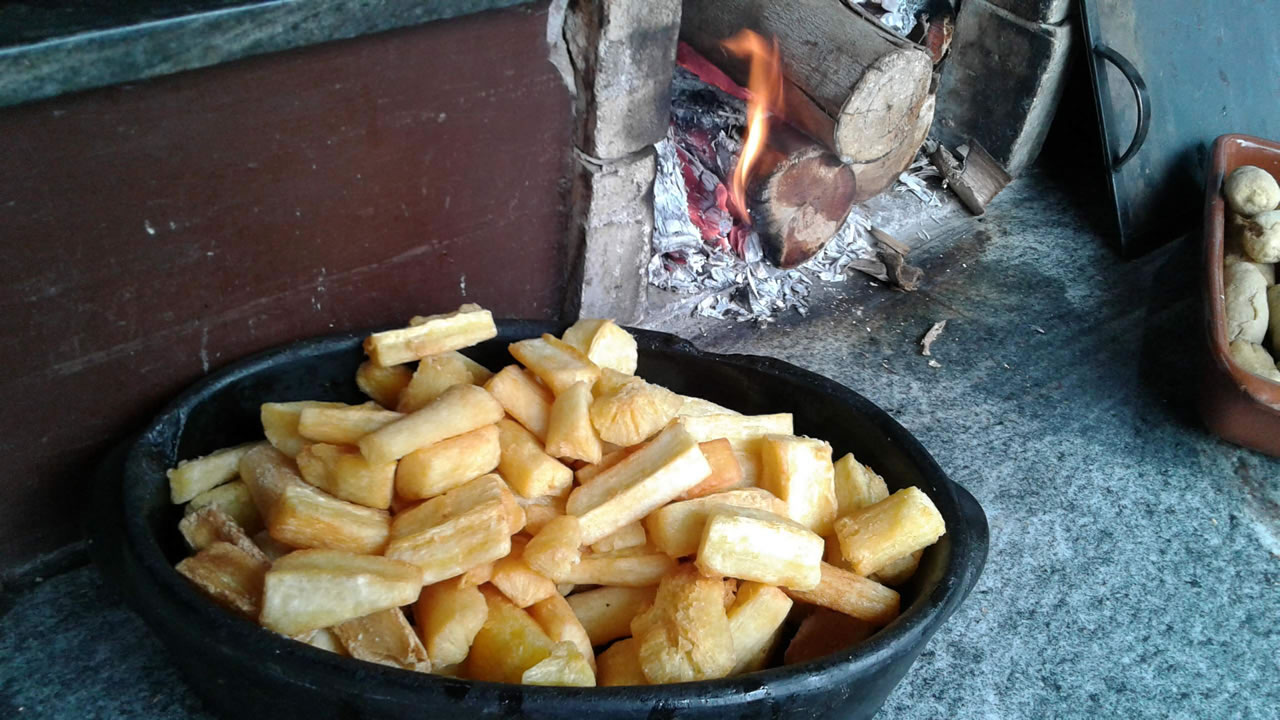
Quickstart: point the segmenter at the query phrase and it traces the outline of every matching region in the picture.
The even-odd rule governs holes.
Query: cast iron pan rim
[[[895,621],[856,648],[805,663],[716,680],[660,686],[642,686],[662,704],[736,704],[757,695],[781,697],[835,684],[862,669],[869,669],[926,641],[963,601],[980,573],[987,554],[987,523],[973,495],[951,481],[917,440],[885,412],[859,394],[827,378],[774,358],[738,354],[724,355],[701,351],[688,341],[666,333],[630,328],[643,350],[671,354],[689,354],[816,387],[852,406],[907,455],[946,497],[943,505],[954,507],[963,521],[947,527],[952,547],[947,568],[935,587],[926,589]],[[535,703],[567,698],[632,704],[637,687],[579,688],[520,686],[435,676],[353,660],[275,635],[220,608],[199,593],[171,567],[143,517],[127,514],[124,521],[125,549],[142,568],[122,573],[134,596],[134,609],[173,631],[206,637],[208,651],[240,656],[244,661],[279,666],[290,683],[325,689],[346,688],[366,695],[385,696],[405,692],[404,701],[428,687],[463,689],[466,701],[484,701],[518,691],[524,702]],[[343,332],[282,345],[237,361],[194,384],[171,402],[141,434],[127,455],[126,468],[133,467],[150,453],[174,449],[160,446],[158,440],[173,423],[184,424],[194,402],[204,394],[271,366],[278,357],[346,349],[370,333]],[[562,330],[567,324],[519,320],[498,320],[500,328],[527,328],[529,336]],[[142,487],[123,486],[123,508],[137,506]],[[270,658],[254,657],[257,650],[270,650]]]

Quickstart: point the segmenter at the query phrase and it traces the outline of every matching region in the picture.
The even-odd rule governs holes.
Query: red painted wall
[[[569,96],[546,58],[543,11],[540,6],[487,13],[0,111],[0,395],[8,402],[0,426],[4,463],[0,476],[0,569],[13,567],[74,539],[76,491],[99,455],[201,374],[259,349],[336,329],[359,329],[478,301],[504,317],[555,317],[565,299],[567,170],[572,123]]]

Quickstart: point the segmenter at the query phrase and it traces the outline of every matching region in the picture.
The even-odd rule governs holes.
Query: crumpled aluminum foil
[[[657,144],[657,171],[654,190],[655,228],[652,239],[652,256],[647,268],[649,282],[657,287],[685,294],[706,294],[695,309],[698,314],[715,318],[767,322],[791,309],[805,316],[815,276],[823,282],[843,282],[852,263],[860,259],[874,259],[876,255],[869,238],[870,223],[857,207],[852,211],[847,221],[823,250],[798,268],[785,270],[774,267],[764,258],[758,236],[750,233],[744,246],[744,257],[706,244],[688,215],[688,194],[676,150],[675,141],[670,130],[667,138]]]

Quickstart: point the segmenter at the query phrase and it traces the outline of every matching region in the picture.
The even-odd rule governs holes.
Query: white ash
[[[937,193],[930,185],[929,180],[934,179],[938,180],[940,189],[945,187],[941,174],[932,164],[922,150],[909,167],[898,178],[898,183],[894,188],[894,192],[909,192],[914,195],[928,207],[940,207],[942,202]]]
[[[820,253],[798,268],[785,270],[774,267],[764,259],[759,240],[754,233],[748,236],[742,259],[731,252],[706,245],[688,215],[688,195],[673,139],[669,136],[657,145],[657,175],[654,188],[655,228],[652,240],[653,255],[648,266],[648,281],[657,287],[685,294],[706,294],[696,307],[696,312],[707,317],[768,322],[790,309],[807,315],[809,297],[815,276],[825,282],[843,282],[855,261],[875,259],[875,253],[868,238],[870,223],[857,207],[852,211],[847,221]]]

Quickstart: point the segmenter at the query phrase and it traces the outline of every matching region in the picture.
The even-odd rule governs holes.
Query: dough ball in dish
[[[1269,311],[1267,303],[1267,286],[1265,278],[1253,264],[1237,262],[1224,268],[1225,305],[1228,343],[1240,340],[1256,344],[1261,343],[1267,332],[1269,320]]]
[[[1253,261],[1264,263],[1274,263],[1280,261],[1280,211],[1272,210],[1255,215],[1247,226],[1242,239],[1244,250]]]
[[[1280,371],[1277,367],[1271,355],[1260,345],[1238,340],[1230,344],[1230,351],[1235,362],[1248,372],[1265,378],[1274,382],[1280,383]]]
[[[1223,191],[1228,205],[1237,212],[1246,216],[1252,216],[1262,212],[1276,209],[1280,202],[1280,184],[1266,171],[1255,166],[1246,165],[1238,168],[1232,172],[1224,182]]]

